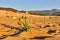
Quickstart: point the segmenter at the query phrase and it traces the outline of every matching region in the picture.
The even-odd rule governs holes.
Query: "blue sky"
[[[60,9],[60,5],[58,4],[60,4],[60,0],[0,0],[0,7],[7,7],[14,8],[20,10],[47,10],[55,8],[56,9]]]

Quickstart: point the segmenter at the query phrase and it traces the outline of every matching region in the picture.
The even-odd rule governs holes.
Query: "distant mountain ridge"
[[[38,15],[47,15],[56,16],[60,16],[60,10],[56,9],[51,9],[53,10],[45,10],[39,11],[41,10],[35,11],[37,10],[33,11],[27,11],[31,14]],[[21,12],[26,13],[26,11],[22,10],[22,11],[14,9],[15,8],[8,8],[0,7],[0,10],[5,10],[15,12]]]
[[[59,16],[60,14],[60,10],[56,9],[51,9],[53,10],[48,10],[36,11],[28,11],[32,14],[43,15],[54,15],[52,16],[57,15]]]

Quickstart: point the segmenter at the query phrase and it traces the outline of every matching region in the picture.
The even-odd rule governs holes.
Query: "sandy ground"
[[[18,25],[18,21],[19,23],[18,19],[13,19],[12,17],[8,17],[4,16],[6,17],[2,16],[0,18],[0,40],[39,40],[37,39],[42,40],[60,40],[60,16],[44,16],[32,15],[28,15],[27,23],[30,23],[30,25],[32,29],[28,31],[24,31],[20,33],[17,34],[19,35],[15,35],[13,37],[13,33],[14,34],[17,32],[18,32],[18,30],[14,28],[19,28],[22,27]],[[11,28],[8,27],[4,27],[6,26],[1,24],[5,24],[10,26]],[[13,28],[12,29],[12,27],[13,27]],[[50,32],[49,33],[49,31],[50,31]],[[36,39],[36,37],[37,37],[37,38]],[[44,37],[45,37],[45,38],[44,39]]]

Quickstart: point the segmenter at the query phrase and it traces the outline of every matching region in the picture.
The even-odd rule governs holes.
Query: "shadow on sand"
[[[0,39],[3,39],[9,36],[17,36],[21,33],[25,31],[25,29],[21,29],[16,27],[5,24],[0,23],[2,25],[7,28],[8,28],[12,29],[10,30],[11,32],[13,28],[14,29],[17,31],[12,34],[6,35],[1,36]],[[7,32],[9,32],[8,30]]]

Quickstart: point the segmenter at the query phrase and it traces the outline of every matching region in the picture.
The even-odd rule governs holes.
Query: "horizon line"
[[[60,9],[56,8],[46,9],[33,9],[29,10],[19,9],[11,7],[0,7],[1,8],[10,8],[20,11],[24,10],[22,11],[38,11],[49,10],[55,9],[60,10]]]

